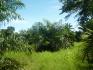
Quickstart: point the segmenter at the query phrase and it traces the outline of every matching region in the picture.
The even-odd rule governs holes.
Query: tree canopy
[[[26,31],[21,31],[20,34],[22,39],[26,42],[29,42],[27,43],[31,45],[34,44],[35,46],[36,51],[54,51],[58,50],[62,48],[66,48],[71,46],[73,44],[74,38],[74,34],[72,30],[71,31],[72,26],[69,24],[63,24],[58,22],[54,23],[52,23],[49,21],[46,21],[42,22],[38,22],[31,27],[31,28]]]
[[[93,18],[93,0],[60,0],[60,1],[62,4],[62,9],[61,7],[62,12],[60,13],[68,13],[67,17],[74,13],[76,14],[77,17],[78,15],[78,20],[80,23],[80,25],[83,25],[87,20],[88,22],[88,20]]]
[[[9,21],[11,21],[9,20],[20,18],[20,15],[16,12],[18,8],[19,9],[25,6],[24,5],[21,1],[22,0],[0,0],[0,23],[2,21],[6,21],[4,20]]]
[[[84,52],[84,57],[87,57],[87,60],[89,64],[92,64],[93,62],[93,0],[61,0],[59,1],[63,4],[62,5],[61,11],[62,9],[61,15],[63,13],[67,13],[69,14],[65,17],[69,17],[71,14],[75,13],[76,15],[77,17],[78,15],[78,20],[80,24],[81,28],[83,31],[83,36],[85,36],[84,42],[86,42],[86,44],[87,44],[85,49]],[[79,37],[78,38],[79,40]],[[90,67],[91,69],[91,66]]]

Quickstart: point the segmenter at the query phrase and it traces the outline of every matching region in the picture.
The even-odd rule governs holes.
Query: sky
[[[57,21],[62,20],[63,23],[71,23],[72,26],[73,24],[73,28],[77,29],[78,25],[75,18],[74,19],[73,15],[67,20],[64,19],[64,18],[66,14],[59,15],[61,12],[62,11],[58,9],[60,9],[62,5],[59,1],[60,0],[23,0],[21,1],[25,4],[25,8],[21,9],[17,11],[21,16],[22,18],[23,16],[24,20],[15,20],[8,23],[4,25],[2,25],[2,28],[8,28],[6,27],[11,26],[15,27],[15,30],[18,31],[30,28],[33,24],[34,25],[35,22],[40,22],[41,20],[41,22],[45,19],[50,21],[53,22],[59,22]]]

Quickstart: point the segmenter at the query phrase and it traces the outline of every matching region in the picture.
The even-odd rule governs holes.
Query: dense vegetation
[[[79,31],[73,31],[72,25],[68,24],[69,23],[55,22],[53,23],[49,21],[45,20],[42,22],[37,22],[30,28],[26,30],[22,30],[18,32],[15,32],[15,28],[10,26],[5,29],[0,29],[0,70],[23,70],[21,69],[30,70],[71,70],[93,70],[93,29],[93,1],[91,0],[88,1],[84,0],[60,0],[60,3],[62,3],[62,8],[59,10],[62,10],[61,15],[62,13],[66,13],[69,14],[65,17],[69,17],[71,14],[76,13],[77,17],[78,15],[79,26],[80,24]],[[15,11],[18,11],[16,10],[24,7],[24,4],[20,1],[22,0],[0,0],[0,22],[8,22],[12,20],[19,19],[21,19],[20,15]]]
[[[64,49],[63,51],[63,49],[59,51],[55,52],[51,53],[53,52],[47,52],[49,51],[43,52],[38,52],[40,53],[33,52],[32,54],[28,54],[28,55],[24,52],[16,52],[12,51],[6,52],[4,56],[11,58],[13,58],[20,62],[20,63],[24,65],[24,69],[27,70],[53,70],[51,69],[56,70],[87,70],[88,66],[86,61],[86,63],[82,63],[83,48],[85,47],[83,42],[79,43],[75,43],[75,47],[74,45],[73,47],[69,49]]]
[[[34,44],[32,45],[34,45],[34,49],[37,51],[56,51],[60,49],[61,48],[66,48],[71,46],[72,45],[73,45],[74,40],[73,36],[74,38],[74,33],[75,32],[71,31],[71,25],[69,24],[63,24],[58,22],[56,23],[52,23],[48,21],[43,21],[45,22],[38,22],[34,25],[31,27],[33,28],[31,28],[26,31],[22,31],[19,33],[24,41],[28,43],[30,45]]]
[[[21,66],[19,62],[14,59],[10,58],[12,59],[3,56],[5,51],[11,48],[10,47],[12,48],[13,45],[14,47],[15,43],[12,42],[14,42],[13,38],[14,39],[13,35],[15,34],[13,34],[14,28],[10,27],[5,30],[0,30],[0,70],[20,70],[22,66]],[[14,20],[18,18],[19,19],[20,19],[20,15],[16,12],[17,10],[18,9],[23,7],[25,5],[19,0],[0,0],[0,22],[5,23],[3,22],[8,22],[14,19]]]
[[[75,13],[76,15],[77,17],[78,15],[78,18],[80,26],[80,30],[82,30],[82,34],[83,32],[82,36],[84,40],[82,40],[86,42],[86,48],[84,50],[84,58],[87,59],[88,63],[91,64],[93,63],[93,56],[92,58],[93,54],[93,50],[92,52],[93,47],[92,43],[93,39],[92,35],[93,37],[93,28],[92,30],[93,22],[93,1],[92,0],[86,1],[88,0],[60,0],[60,1],[63,5],[61,9],[62,11],[62,13],[67,13],[68,15],[67,16],[68,18],[71,14]],[[91,68],[88,70],[92,70],[92,66],[90,65],[89,67]]]

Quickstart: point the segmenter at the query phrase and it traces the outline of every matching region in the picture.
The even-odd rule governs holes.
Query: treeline
[[[30,52],[33,51],[37,51],[35,52],[40,51],[38,52],[45,51],[51,51],[51,52],[60,50],[62,48],[67,48],[73,45],[74,41],[78,41],[79,40],[77,36],[78,32],[76,32],[72,31],[72,26],[69,24],[63,24],[59,22],[53,23],[50,22],[46,20],[47,21],[42,22],[38,22],[33,25],[32,27],[27,30],[22,30],[19,32],[15,32],[15,28],[13,27],[7,27],[7,29],[1,29],[0,32],[0,37],[1,41],[0,39],[1,50],[3,50],[0,52],[9,51],[7,50],[22,51],[26,51],[24,52],[28,51]]]
[[[32,53],[33,51],[37,52],[41,52],[46,51],[55,52],[61,49],[65,49],[70,47],[75,44],[73,43],[76,41],[80,41],[80,38],[78,36],[79,32],[74,32],[71,25],[66,23],[67,24],[64,24],[60,22],[51,23],[51,22],[46,20],[43,22],[39,22],[35,23],[32,27],[26,30],[22,30],[18,32],[15,32],[15,28],[10,26],[5,29],[0,29],[0,65],[1,63],[0,68],[1,70],[3,69],[8,70],[6,69],[13,70],[19,70],[24,67],[21,64],[15,60],[10,58],[4,57],[4,53],[8,51],[12,51],[16,52],[21,51],[19,52]]]

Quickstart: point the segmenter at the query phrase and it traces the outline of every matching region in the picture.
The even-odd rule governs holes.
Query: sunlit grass
[[[66,49],[58,51],[59,52],[52,52],[54,53],[50,52],[46,52],[48,51],[39,53],[34,52],[31,54],[27,54],[23,52],[8,52],[4,55],[10,58],[14,58],[15,59],[21,63],[25,65],[24,66],[25,70],[79,70],[79,67],[82,63],[83,65],[82,60],[82,53],[83,53],[82,49],[84,48],[83,43],[75,43],[75,46],[71,48]]]

